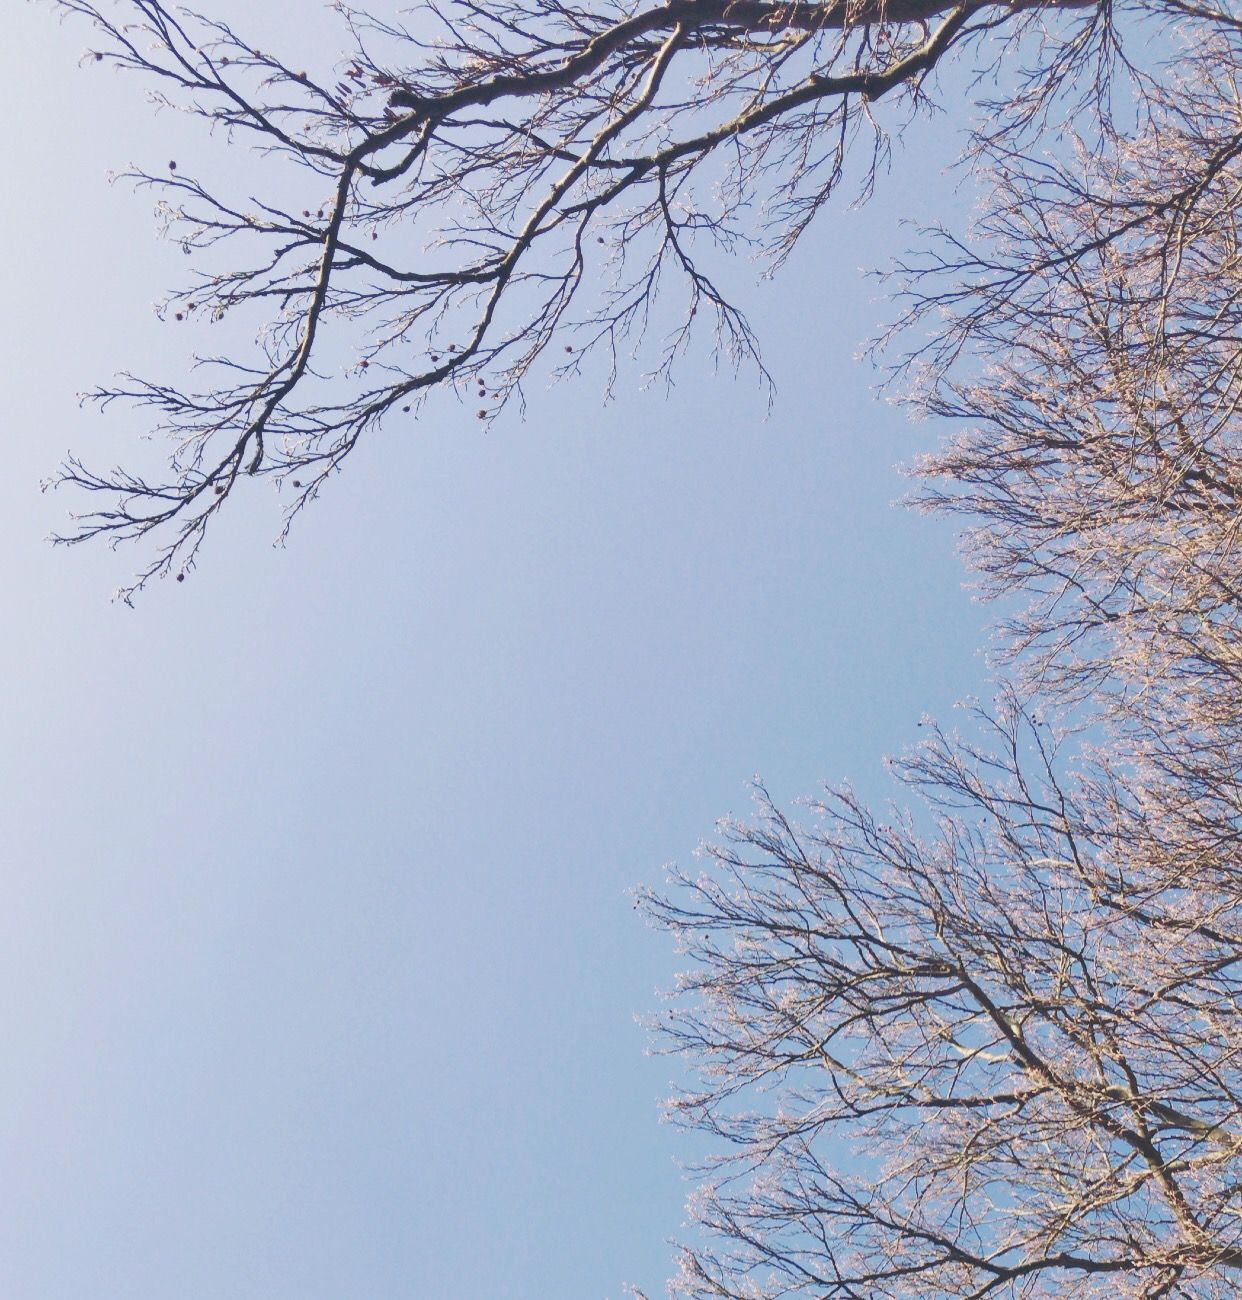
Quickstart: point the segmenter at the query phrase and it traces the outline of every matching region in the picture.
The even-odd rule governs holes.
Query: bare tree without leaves
[[[912,400],[959,431],[918,467],[926,507],[966,514],[965,552],[989,594],[1023,600],[1002,626],[1015,684],[964,738],[937,729],[895,771],[923,803],[879,817],[846,788],[815,802],[811,826],[799,829],[763,796],[757,822],[727,826],[703,873],[642,899],[653,920],[675,932],[693,963],[660,1033],[689,1063],[694,1082],[673,1102],[673,1118],[720,1138],[724,1154],[705,1174],[697,1215],[717,1243],[686,1249],[678,1294],[699,1297],[1230,1297],[1242,1287],[1242,356],[1242,53],[1233,30],[1188,45],[1125,138],[1101,154],[1081,145],[1061,158],[991,149],[993,195],[970,242],[945,235],[931,258],[907,268],[911,311],[940,320]]]
[[[676,1294],[699,1297],[1225,1297],[1237,1294],[1242,1245],[1237,1203],[1242,1073],[1238,1059],[1239,940],[1235,889],[1203,877],[1200,827],[1146,808],[1140,795],[1103,769],[1064,781],[1047,731],[1009,707],[981,745],[937,735],[899,770],[930,798],[937,815],[932,831],[899,814],[882,823],[847,789],[816,803],[817,825],[799,830],[765,800],[762,817],[710,848],[708,869],[668,896],[645,899],[653,917],[676,932],[694,964],[682,981],[683,1003],[661,1028],[668,1043],[691,1059],[699,1082],[675,1099],[673,1118],[717,1137],[724,1153],[705,1172],[693,1209],[709,1240],[686,1247]]]
[[[195,387],[133,374],[91,395],[98,403],[135,405],[170,449],[166,473],[101,472],[72,457],[57,479],[99,500],[61,541],[143,539],[149,558],[125,597],[156,575],[186,574],[205,534],[243,480],[260,475],[281,481],[292,518],[369,432],[386,419],[414,417],[431,391],[483,392],[477,414],[486,419],[522,396],[522,382],[545,352],[555,373],[572,374],[591,351],[615,359],[646,336],[657,295],[680,296],[680,325],[653,343],[655,371],[666,373],[704,320],[723,355],[760,364],[757,340],[718,282],[723,252],[761,252],[779,264],[822,210],[852,158],[865,192],[904,122],[934,108],[935,73],[951,58],[982,71],[1012,64],[1007,102],[987,105],[987,132],[1036,131],[1051,110],[1102,119],[1113,69],[1125,65],[1111,5],[1074,0],[830,0],[826,3],[741,0],[491,3],[445,0],[418,5],[404,22],[337,5],[347,46],[331,76],[317,78],[219,22],[151,0],[52,0],[58,9],[91,20],[99,43],[88,61],[139,72],[156,97],[200,117],[207,129],[264,152],[268,191],[257,196],[211,190],[187,161],[130,177],[157,192],[168,231],[190,255],[188,282],[170,295],[168,313],[195,320],[258,319],[253,352],[202,358]],[[1208,24],[1198,0],[1130,0],[1133,15]]]

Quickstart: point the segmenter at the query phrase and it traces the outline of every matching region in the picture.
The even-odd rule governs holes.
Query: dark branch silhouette
[[[515,401],[538,359],[554,377],[576,374],[587,355],[604,353],[612,377],[626,351],[649,343],[655,374],[666,377],[701,323],[713,332],[718,357],[762,366],[757,338],[720,281],[729,254],[745,249],[779,265],[836,190],[851,159],[865,194],[887,155],[887,133],[931,105],[931,74],[952,52],[974,50],[979,65],[1029,52],[1042,70],[1011,115],[1018,130],[1081,74],[1093,86],[1110,29],[1109,8],[1080,2],[944,3],[939,0],[818,4],[711,0],[652,3],[426,3],[401,24],[341,6],[344,51],[336,80],[316,79],[222,23],[150,0],[55,0],[59,8],[91,20],[99,40],[93,61],[139,72],[158,97],[189,111],[236,144],[266,150],[270,189],[254,199],[197,181],[190,164],[129,178],[156,191],[168,232],[191,256],[189,281],[167,303],[174,317],[206,322],[261,313],[254,352],[204,358],[193,388],[130,374],[90,396],[139,408],[170,448],[167,474],[150,479],[124,469],[100,473],[73,457],[57,479],[99,500],[61,541],[148,539],[155,553],[125,597],[156,575],[185,575],[207,530],[247,477],[272,476],[287,490],[291,520],[377,424],[416,415],[430,392],[479,393],[483,420]],[[661,295],[676,323],[662,338],[647,339]]]

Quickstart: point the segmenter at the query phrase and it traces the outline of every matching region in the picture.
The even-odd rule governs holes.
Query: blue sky
[[[1,414],[10,450],[0,488],[6,606],[3,663],[0,1154],[0,1293],[28,1300],[336,1300],[340,1297],[619,1298],[626,1280],[659,1294],[683,1216],[682,1140],[657,1120],[672,1065],[648,1058],[635,1019],[672,980],[677,957],[635,919],[625,891],[688,855],[721,814],[744,811],[752,773],[787,800],[841,777],[882,792],[881,758],[914,738],[916,720],[982,688],[983,611],[969,601],[947,527],[892,507],[905,488],[894,467],[935,436],[876,399],[855,349],[887,310],[857,268],[881,263],[905,239],[898,222],[945,203],[947,146],[904,153],[865,214],[836,208],[776,282],[739,279],[780,391],[771,415],[756,384],[686,365],[671,396],[624,375],[609,406],[592,380],[534,393],[526,422],[507,417],[487,433],[466,412],[374,438],[280,551],[278,504],[259,489],[219,529],[190,582],[158,584],[131,610],[108,599],[138,559],[100,547],[53,551],[43,540],[75,503],[37,490],[68,448],[106,464],[130,454],[140,421],[79,411],[74,394],[124,367],[176,366],[190,345],[151,305],[185,267],[178,251],[156,241],[150,199],[104,183],[107,169],[176,156],[193,138],[180,118],[152,115],[136,81],[75,66],[87,32],[27,3],[6,14],[3,245],[8,251]],[[289,8],[270,4],[256,18],[279,28]]]

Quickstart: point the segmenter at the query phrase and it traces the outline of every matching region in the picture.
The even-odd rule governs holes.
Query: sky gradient
[[[738,278],[780,393],[770,416],[757,385],[687,363],[671,396],[624,373],[610,405],[592,379],[533,394],[529,412],[483,431],[468,411],[372,438],[279,550],[279,508],[266,488],[241,495],[186,583],[158,583],[130,609],[109,599],[139,563],[135,554],[45,544],[76,502],[38,489],[68,448],[106,464],[130,454],[141,419],[79,410],[75,393],[123,368],[175,367],[192,344],[150,306],[185,268],[178,250],[156,240],[150,197],[105,184],[106,170],[195,148],[189,123],[150,111],[137,80],[75,66],[89,34],[39,3],[11,6],[4,59],[6,309],[1,417],[12,451],[0,486],[5,586],[0,943],[5,1051],[0,1063],[0,1294],[27,1300],[321,1300],[434,1297],[619,1300],[627,1280],[660,1295],[687,1188],[675,1161],[686,1147],[657,1117],[673,1066],[647,1056],[635,1015],[653,1011],[677,968],[675,953],[636,919],[625,891],[687,857],[721,814],[745,811],[755,772],[785,801],[843,777],[883,792],[882,757],[916,738],[916,721],[982,689],[983,612],[969,600],[947,527],[892,507],[905,488],[895,468],[935,435],[877,399],[855,350],[887,310],[858,268],[880,264],[906,238],[898,223],[945,201],[949,145],[904,152],[865,214],[837,207],[774,283]],[[259,16],[272,34],[294,10],[273,3]]]

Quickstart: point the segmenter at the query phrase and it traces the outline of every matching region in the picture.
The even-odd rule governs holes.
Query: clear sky
[[[105,464],[127,457],[142,422],[78,410],[75,393],[123,368],[174,366],[192,344],[150,306],[186,267],[178,251],[156,241],[149,197],[105,184],[107,169],[173,157],[197,138],[175,115],[153,116],[137,80],[75,65],[87,30],[54,22],[46,4],[8,4],[2,50],[4,274],[0,544],[4,575],[0,947],[0,1295],[20,1300],[618,1299],[627,1280],[659,1295],[683,1215],[682,1140],[657,1120],[672,1065],[648,1058],[635,1019],[672,980],[677,957],[634,916],[625,891],[688,856],[719,815],[744,811],[753,773],[785,801],[842,777],[882,790],[881,758],[914,738],[917,719],[981,688],[984,613],[969,601],[947,527],[892,507],[905,488],[894,467],[934,436],[876,399],[855,349],[886,311],[857,268],[882,262],[904,238],[897,223],[942,201],[949,142],[904,153],[865,214],[835,208],[775,283],[739,279],[780,391],[771,416],[756,385],[687,364],[671,397],[623,374],[616,403],[604,406],[593,380],[534,394],[528,414],[483,431],[468,412],[375,437],[279,551],[277,503],[262,487],[238,503],[186,584],[159,583],[131,610],[109,599],[138,556],[44,544],[75,502],[37,489],[68,448]],[[246,5],[209,3],[212,14],[249,10],[261,29],[321,40],[306,3]]]

